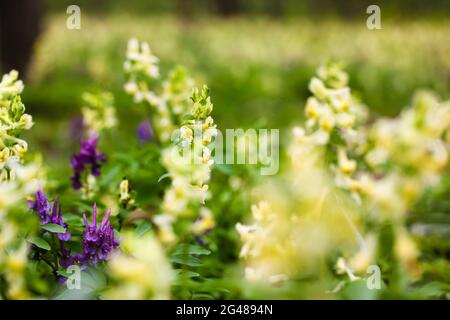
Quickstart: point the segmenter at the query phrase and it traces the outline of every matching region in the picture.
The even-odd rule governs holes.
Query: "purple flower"
[[[51,223],[59,225],[66,229],[66,233],[57,233],[57,237],[62,241],[66,241],[70,240],[71,236],[70,232],[67,229],[67,224],[63,222],[62,213],[62,209],[60,205],[58,205],[58,196],[55,197],[52,208],[44,192],[41,187],[35,194],[35,201],[28,201],[29,206],[39,217],[41,221],[41,225],[45,225]]]
[[[67,249],[64,244],[65,243],[61,242],[60,249],[60,253],[61,257],[59,258],[59,262],[60,266],[64,269],[66,269],[71,266],[77,264],[84,263],[85,259],[83,254],[81,253],[77,253],[73,255],[71,255],[71,249]],[[82,269],[84,269],[85,265],[82,265]]]
[[[79,258],[81,262],[94,264],[98,261],[103,261],[109,258],[113,250],[119,246],[119,241],[115,239],[114,232],[109,220],[111,210],[109,209],[106,213],[99,226],[97,226],[97,211],[96,204],[94,204],[93,209],[92,221],[89,225],[85,213],[83,217],[85,228],[83,243],[83,253]]]
[[[35,201],[31,200],[28,201],[29,208],[33,210],[40,217],[41,221],[42,224],[46,224],[49,220],[49,216],[46,213],[50,211],[51,207],[51,206],[42,188],[41,186],[38,191],[35,194]]]
[[[97,150],[98,135],[92,134],[88,140],[82,140],[80,144],[80,150],[78,154],[74,155],[71,160],[71,165],[74,171],[74,173],[71,178],[74,189],[80,189],[82,185],[81,180],[81,176],[84,171],[86,166],[91,166],[91,174],[95,176],[100,176],[100,171],[101,163],[106,162],[106,157],[101,153]]]
[[[59,259],[59,263],[62,268],[66,269],[70,266],[75,264],[77,261],[77,256],[72,256],[70,255],[71,251],[70,249],[66,249],[63,242],[61,242],[60,253],[61,251],[61,258]]]
[[[91,224],[88,223],[86,215],[83,213],[83,218],[85,227],[85,231],[83,235],[83,240],[82,244],[83,252],[72,255],[70,249],[66,249],[62,242],[60,251],[61,255],[59,262],[60,266],[65,269],[74,264],[80,264],[82,268],[86,268],[89,265],[94,265],[98,262],[108,260],[114,250],[119,247],[119,242],[114,235],[114,230],[109,222],[110,210],[107,211],[99,226],[97,226],[97,211],[96,204],[94,204]]]
[[[149,120],[143,120],[145,121],[141,122],[137,128],[136,132],[139,143],[144,144],[152,140],[153,140],[154,136],[153,130],[151,124]]]
[[[60,204],[58,208],[58,198],[56,195],[52,209],[52,213],[51,215],[50,222],[61,226],[66,229],[66,233],[57,233],[57,237],[62,241],[66,241],[70,240],[71,236],[70,232],[67,229],[68,225],[67,224],[63,222],[62,215],[62,209]]]

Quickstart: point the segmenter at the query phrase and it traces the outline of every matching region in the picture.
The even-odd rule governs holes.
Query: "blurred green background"
[[[135,37],[148,42],[161,61],[161,72],[164,76],[176,64],[185,65],[199,86],[205,83],[211,88],[215,121],[221,129],[254,127],[281,128],[281,136],[288,136],[290,126],[302,122],[304,101],[309,96],[308,83],[319,65],[330,60],[343,62],[350,75],[350,85],[375,114],[394,116],[410,104],[414,91],[424,88],[434,90],[444,99],[450,99],[450,0],[427,1],[415,0],[386,1],[276,0],[154,0],[150,1],[128,0],[77,1],[67,0],[46,0],[33,10],[43,18],[29,32],[41,31],[33,45],[23,98],[29,113],[33,115],[35,127],[25,134],[32,152],[42,152],[54,175],[70,176],[69,158],[77,149],[70,122],[80,114],[81,96],[84,91],[108,90],[114,93],[120,123],[115,132],[103,138],[111,149],[126,151],[131,141],[135,143],[135,127],[150,111],[144,106],[135,105],[122,89],[125,79],[122,68],[128,39]],[[449,178],[440,187],[424,196],[410,222],[427,224],[433,230],[422,239],[422,251],[430,263],[424,273],[431,279],[448,281],[450,253],[450,223]],[[382,30],[369,30],[366,26],[366,7],[377,3],[381,9]],[[81,30],[66,29],[67,6],[75,3],[81,7]],[[14,35],[2,42],[3,49],[22,39],[13,23],[2,22],[3,32]],[[19,15],[16,23],[26,25],[30,21]],[[3,19],[8,1],[2,1]]]
[[[49,0],[42,3],[41,32],[35,43],[27,78],[24,100],[36,123],[35,128],[30,132],[31,148],[49,150],[49,160],[59,165],[61,158],[68,159],[72,146],[67,143],[69,121],[80,112],[82,91],[113,90],[121,121],[118,130],[134,135],[134,128],[148,110],[142,106],[136,106],[123,91],[124,76],[122,70],[127,40],[133,36],[149,42],[154,52],[161,60],[161,71],[164,76],[176,64],[185,65],[199,86],[205,83],[210,86],[215,107],[214,116],[220,128],[232,128],[262,126],[281,129],[281,135],[289,134],[286,128],[301,121],[303,104],[309,94],[308,82],[319,64],[332,60],[342,61],[351,76],[350,86],[375,113],[392,116],[408,105],[414,91],[421,88],[433,89],[444,98],[448,98],[450,90],[450,20],[448,14],[450,6],[447,1],[435,1],[432,6],[424,6],[421,1],[404,1],[380,3],[382,24],[382,30],[369,30],[366,26],[368,1],[240,1],[236,0],[210,1],[77,1],[81,9],[81,30],[66,29],[66,7],[73,2]]]
[[[408,104],[413,92],[419,88],[431,88],[445,98],[449,96],[450,80],[450,3],[446,1],[434,1],[430,4],[422,1],[390,1],[378,2],[381,8],[382,30],[368,30],[366,26],[366,8],[373,1],[364,1],[228,0],[154,0],[150,1],[130,0],[89,1],[47,0],[40,3],[41,19],[39,36],[36,41],[28,70],[27,85],[24,95],[27,106],[38,122],[68,119],[78,112],[81,102],[81,93],[87,90],[103,89],[114,91],[119,111],[131,118],[132,101],[124,95],[122,88],[124,80],[122,68],[127,40],[133,36],[149,42],[156,55],[160,57],[163,75],[175,64],[185,65],[199,84],[206,83],[212,88],[217,123],[224,127],[248,127],[256,124],[284,128],[299,121],[304,100],[308,95],[307,83],[317,66],[331,59],[345,62],[351,77],[351,85],[371,109],[380,114],[395,115]],[[66,9],[72,3],[81,7],[81,30],[66,29]],[[54,135],[54,127],[49,133]]]

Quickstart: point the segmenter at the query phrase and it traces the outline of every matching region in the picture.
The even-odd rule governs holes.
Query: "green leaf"
[[[200,274],[196,272],[188,270],[178,269],[177,270],[176,268],[175,273],[178,277],[188,277],[186,278],[200,277]]]
[[[59,270],[61,271],[57,271],[57,274],[67,278],[73,274],[64,270]]]
[[[123,170],[121,165],[119,165],[114,167],[110,170],[105,175],[102,180],[101,183],[102,186],[106,186],[112,183],[112,182],[121,172]]]
[[[208,255],[212,252],[211,251],[207,249],[197,245],[183,244],[179,244],[175,249],[172,254],[173,255],[187,255],[191,254],[200,255]]]
[[[41,225],[41,228],[47,231],[55,233],[65,233],[66,231],[67,230],[63,227],[57,224],[50,223],[50,224]]]
[[[215,299],[213,295],[209,293],[193,293],[192,297],[190,298],[193,300],[213,300]]]
[[[139,238],[140,237],[147,232],[152,228],[150,224],[149,223],[145,221],[141,221],[138,225],[136,229],[136,234]]]
[[[189,255],[176,255],[171,258],[172,262],[176,263],[193,267],[198,267],[202,265],[201,261],[197,258]]]
[[[44,239],[37,237],[32,237],[28,239],[27,240],[27,241],[33,244],[42,249],[46,250],[50,250],[51,248],[47,241],[44,240]]]
[[[195,119],[193,115],[189,113],[186,113],[188,114],[184,114],[182,117],[182,120],[185,121],[191,120]]]
[[[106,286],[106,278],[104,273],[98,269],[94,268],[90,268],[90,269],[84,271],[81,275],[81,283],[84,287],[85,286],[94,290],[97,290]]]
[[[69,213],[65,213],[64,216],[64,222],[68,223],[75,222],[81,222],[82,224],[82,216],[80,215]]]
[[[373,300],[377,298],[379,293],[379,290],[372,290],[368,288],[367,284],[365,279],[358,279],[358,280],[351,282],[350,282],[346,285],[342,291],[342,295],[347,299],[354,300]]]
[[[165,173],[167,174],[163,174],[163,175],[159,177],[158,182],[158,183],[166,178],[170,177],[170,173]]]

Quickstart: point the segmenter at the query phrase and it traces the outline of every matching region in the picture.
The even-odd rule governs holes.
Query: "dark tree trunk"
[[[25,77],[31,58],[34,44],[40,31],[41,11],[41,0],[0,0],[0,66],[3,72],[8,72],[12,69],[18,70],[21,75],[21,79]]]
[[[284,0],[270,0],[268,4],[268,8],[269,14],[275,17],[282,17],[284,14]]]
[[[188,24],[190,21],[194,12],[193,8],[193,4],[191,0],[177,0],[176,5],[176,11],[178,16],[181,20],[184,23]]]
[[[325,14],[336,14],[342,17],[348,18],[365,16],[366,12],[366,8],[371,4],[375,4],[380,1],[366,0],[314,0],[309,2],[313,13],[318,16]]]
[[[215,0],[215,8],[217,12],[219,15],[228,16],[240,13],[242,9],[241,3],[240,0]]]

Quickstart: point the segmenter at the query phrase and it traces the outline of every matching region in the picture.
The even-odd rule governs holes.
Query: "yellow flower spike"
[[[98,133],[105,129],[109,129],[113,127],[117,124],[116,112],[114,106],[114,96],[109,92],[102,92],[94,94],[94,93],[85,92],[82,97],[83,99],[84,105],[82,109],[83,119],[84,125],[91,131]]]
[[[199,204],[203,205],[209,196],[208,189],[208,185],[211,175],[211,167],[214,163],[211,146],[214,142],[214,137],[217,136],[217,130],[213,119],[210,115],[213,105],[209,96],[209,90],[205,85],[201,91],[196,88],[192,91],[191,101],[191,109],[186,121],[184,119],[177,133],[179,138],[174,145],[167,147],[162,156],[162,161],[168,172],[172,181],[171,185],[165,193],[162,206],[162,215],[169,215],[174,219],[167,224],[165,228],[160,228],[160,237],[165,238],[172,239],[171,228],[170,224],[176,221],[175,218],[182,217],[191,217]],[[201,133],[201,136],[197,136],[197,132]]]
[[[31,116],[25,113],[25,107],[21,100],[20,95],[23,89],[23,83],[18,78],[18,72],[14,70],[7,74],[5,74],[0,81],[0,177],[1,181],[13,179],[14,175],[12,168],[15,167],[14,163],[20,163],[28,148],[26,142],[17,138],[21,130],[29,130],[33,124]]]

